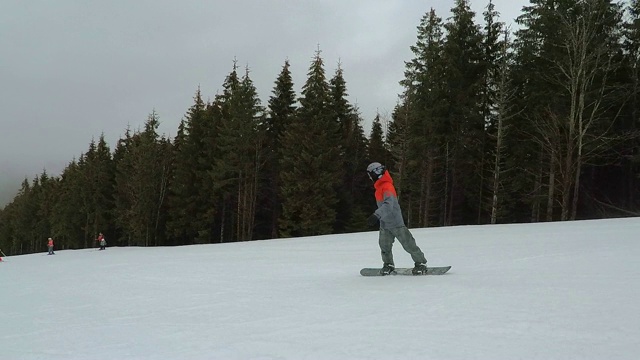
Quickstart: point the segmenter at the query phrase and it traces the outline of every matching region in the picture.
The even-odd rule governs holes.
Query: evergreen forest
[[[219,93],[207,101],[197,88],[173,139],[158,133],[159,115],[153,110],[139,130],[128,129],[111,149],[103,136],[90,141],[87,150],[69,163],[58,177],[43,173],[24,180],[18,193],[0,212],[0,247],[8,256],[45,251],[47,237],[54,237],[57,250],[96,247],[96,234],[104,232],[110,246],[167,246],[245,241],[367,231],[366,218],[376,209],[372,184],[364,170],[371,161],[383,162],[393,176],[407,227],[421,227],[576,220],[640,215],[640,0],[617,2],[606,0],[530,0],[510,27],[506,25],[490,0],[481,15],[473,13],[468,0],[456,0],[446,18],[431,9],[420,18],[411,59],[407,59],[397,104],[389,116],[376,116],[368,130],[358,108],[349,102],[348,85],[341,67],[327,70],[319,49],[311,59],[301,93],[295,93],[289,61],[284,61],[268,99],[260,99],[248,71],[233,63]]]

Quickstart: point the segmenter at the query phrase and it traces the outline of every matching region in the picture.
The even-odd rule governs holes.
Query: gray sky
[[[228,0],[109,0],[1,0],[0,6],[0,207],[13,198],[25,176],[32,179],[46,169],[50,175],[58,176],[69,162],[87,150],[92,137],[97,139],[103,132],[112,151],[129,124],[133,130],[141,127],[154,108],[161,120],[160,132],[173,137],[184,114],[193,102],[193,96],[199,85],[205,99],[213,98],[231,70],[234,57],[241,67],[249,66],[253,81],[265,106],[285,59],[289,59],[297,95],[306,78],[311,59],[319,45],[328,77],[332,76],[340,60],[352,103],[359,105],[367,135],[376,110],[387,116],[396,104],[405,62],[413,57],[409,47],[415,43],[419,21],[432,6],[443,20],[449,17],[454,0]],[[503,22],[512,23],[528,0],[493,0]],[[488,0],[471,0],[472,9],[480,16]]]

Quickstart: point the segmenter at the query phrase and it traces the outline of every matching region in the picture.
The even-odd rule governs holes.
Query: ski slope
[[[588,221],[411,229],[432,266],[453,265],[446,276],[360,277],[359,268],[381,265],[376,232],[238,243],[156,248],[118,248],[57,251],[55,256],[41,254],[7,257],[0,265],[0,359],[119,359],[556,359],[637,359],[640,353],[640,218]],[[394,247],[396,266],[413,266],[409,257],[397,242]]]

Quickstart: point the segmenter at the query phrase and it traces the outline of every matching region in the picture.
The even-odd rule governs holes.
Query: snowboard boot
[[[415,265],[413,269],[412,270],[412,274],[415,275],[423,275],[427,273],[427,268],[426,263],[415,263]]]
[[[394,273],[395,271],[395,267],[394,265],[389,263],[385,263],[382,268],[380,272],[381,275],[389,275]]]

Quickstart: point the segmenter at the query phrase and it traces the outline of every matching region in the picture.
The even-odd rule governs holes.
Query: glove
[[[372,227],[378,224],[379,220],[378,216],[374,213],[375,214],[370,215],[367,220],[367,224]]]

